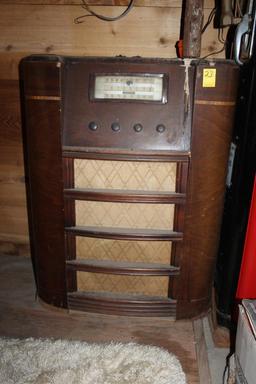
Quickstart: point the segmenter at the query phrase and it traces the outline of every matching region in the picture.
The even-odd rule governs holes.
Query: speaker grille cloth
[[[120,261],[154,263],[159,263],[170,264],[171,242],[162,241],[127,241],[117,240],[99,239],[80,237],[76,237],[77,258],[82,259],[111,260]]]
[[[74,163],[75,173],[75,188],[98,188],[121,189],[149,190],[162,191],[175,191],[176,175],[176,163],[164,163],[142,162],[110,161],[94,160],[75,159]]]
[[[143,228],[166,229],[172,229],[174,212],[174,205],[154,204],[143,204],[96,202],[80,201],[76,201],[76,225],[83,226],[108,226],[130,228]]]
[[[115,275],[100,274],[96,274],[84,272],[78,272],[77,275],[78,285],[78,289],[82,291],[110,292],[115,293],[126,293],[134,295],[139,294],[147,295],[152,296],[160,296],[167,297],[168,291],[168,277],[137,276]]]
[[[175,191],[176,175],[176,163],[126,162],[76,159],[74,163],[75,181],[75,188],[97,188],[146,190],[165,191]],[[76,225],[139,228],[173,229],[174,206],[163,204],[140,204],[76,201]],[[86,258],[104,260],[139,262],[151,263],[152,262],[170,264],[171,242],[165,242],[128,241],[97,239],[80,237],[76,237],[76,250],[77,258]],[[168,296],[168,277],[122,276],[77,272],[77,279],[78,290],[95,291],[107,291],[111,292],[165,296]]]

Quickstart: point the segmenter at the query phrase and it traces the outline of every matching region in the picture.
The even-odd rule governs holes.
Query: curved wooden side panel
[[[229,149],[232,131],[235,106],[238,69],[235,65],[229,62],[221,62],[212,64],[197,64],[193,114],[192,139],[192,154],[189,172],[187,204],[185,213],[184,244],[181,256],[181,272],[180,279],[174,282],[173,297],[178,300],[177,311],[177,318],[194,317],[209,309],[210,305],[213,276],[218,245],[225,190],[225,181],[227,169]],[[213,82],[205,82],[205,69],[216,69],[215,76],[215,87]]]
[[[21,77],[23,92],[24,131],[27,179],[28,210],[30,217],[30,233],[31,245],[37,288],[39,297],[49,304],[62,307],[67,307],[65,269],[64,234],[64,209],[61,140],[60,93],[60,77],[61,63],[58,57],[41,58],[26,58],[21,63]]]

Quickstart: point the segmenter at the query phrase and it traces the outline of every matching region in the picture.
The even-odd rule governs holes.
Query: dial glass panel
[[[166,94],[164,84],[164,75],[162,74],[151,75],[147,74],[139,75],[117,75],[111,74],[107,75],[95,75],[93,99],[106,100],[131,100],[166,103]]]

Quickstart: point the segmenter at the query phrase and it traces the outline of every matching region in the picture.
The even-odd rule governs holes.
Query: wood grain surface
[[[0,4],[16,4],[23,5],[21,4],[40,5],[81,5],[83,0],[8,0],[0,0]],[[176,7],[181,8],[182,0],[135,0],[134,5],[136,7]],[[87,0],[87,4],[91,6],[126,6],[129,4],[129,0]],[[204,3],[205,8],[213,8],[213,0],[206,0]]]

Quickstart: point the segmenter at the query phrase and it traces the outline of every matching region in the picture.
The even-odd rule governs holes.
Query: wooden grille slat
[[[79,271],[82,271],[98,273],[126,275],[137,275],[164,276],[177,275],[179,272],[179,268],[174,266],[158,263],[143,263],[135,262],[137,263],[125,262],[126,261],[119,262],[107,260],[81,259],[77,259],[75,260],[67,260],[66,262],[68,269]]]
[[[142,229],[121,228],[107,227],[96,227],[76,226],[71,227],[66,227],[65,229],[66,233],[71,233],[77,236],[81,236],[99,238],[112,239],[135,240],[149,240],[154,241],[158,240],[163,241],[181,241],[183,238],[183,233],[166,230]]]
[[[149,203],[172,204],[184,204],[186,196],[184,193],[174,193],[163,191],[162,192],[156,191],[139,191],[135,190],[107,189],[80,188],[68,188],[64,190],[64,194],[65,198],[80,200],[98,201],[107,202],[118,202],[137,203],[135,202],[144,203]]]
[[[104,160],[127,161],[138,161],[161,162],[189,162],[191,155],[190,151],[151,151],[153,150],[143,151],[127,150],[119,148],[102,148],[86,147],[82,147],[62,146],[63,153],[63,157],[67,157],[77,159],[91,159]]]

